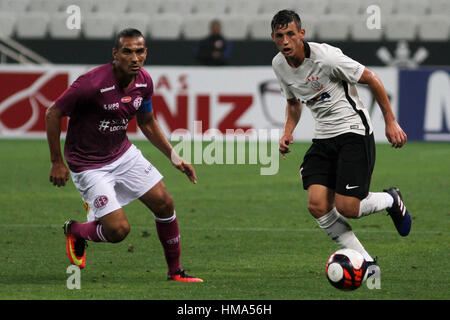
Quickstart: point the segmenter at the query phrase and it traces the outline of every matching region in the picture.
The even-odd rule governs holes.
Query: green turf
[[[70,290],[66,287],[68,260],[65,253],[65,240],[60,226],[68,218],[84,221],[84,210],[78,193],[71,182],[64,188],[53,187],[48,181],[49,163],[48,147],[45,140],[0,140],[0,299],[203,299],[236,299],[245,300],[276,299],[450,299],[450,283],[449,263],[450,223],[449,195],[450,185],[450,143],[408,143],[403,149],[395,150],[384,144],[377,145],[377,160],[371,188],[374,192],[393,185],[400,187],[413,219],[413,230],[406,239],[397,234],[389,217],[381,213],[350,222],[356,234],[371,254],[378,257],[382,273],[380,290],[370,290],[365,286],[353,292],[342,292],[330,286],[324,275],[324,265],[328,257],[336,248],[306,210],[306,193],[302,190],[297,168],[309,144],[295,143],[287,160],[281,160],[279,174],[261,177],[259,165],[196,165],[198,184],[194,186],[148,143],[141,141],[135,143],[164,175],[167,188],[174,198],[182,237],[182,263],[187,270],[205,280],[204,284],[185,284],[166,281],[166,267],[162,249],[157,237],[152,214],[138,201],[125,207],[132,229],[128,237],[120,244],[90,243],[87,254],[87,267],[81,272],[81,290]]]

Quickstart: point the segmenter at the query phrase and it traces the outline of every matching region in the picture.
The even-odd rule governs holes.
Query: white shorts
[[[144,157],[139,149],[132,145],[121,157],[112,163],[100,168],[88,170],[77,173],[71,171],[71,176],[75,186],[80,193],[85,205],[88,221],[92,221],[100,218],[114,211],[139,198],[159,182],[163,177],[159,171]]]

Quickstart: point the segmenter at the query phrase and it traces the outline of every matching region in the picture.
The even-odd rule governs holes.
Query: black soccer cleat
[[[397,230],[400,235],[404,237],[408,235],[410,231],[412,223],[410,215],[403,202],[401,194],[399,189],[395,187],[392,187],[388,189],[382,191],[386,192],[392,196],[394,200],[392,207],[386,210],[391,217]]]

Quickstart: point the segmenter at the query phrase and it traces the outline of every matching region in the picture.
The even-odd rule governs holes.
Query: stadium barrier
[[[153,102],[155,113],[164,131],[169,136],[177,129],[187,129],[195,139],[194,126],[204,134],[214,131],[226,134],[226,130],[275,129],[282,129],[285,116],[285,102],[280,93],[279,87],[271,67],[176,67],[144,66],[154,80],[154,91]],[[81,74],[89,70],[94,66],[55,65],[47,66],[22,66],[0,65],[0,138],[45,138],[45,111],[68,86]],[[438,141],[450,141],[450,67],[407,69],[400,69],[393,67],[374,67],[373,70],[379,74],[389,95],[394,113],[410,140]],[[370,112],[377,142],[386,142],[382,115],[367,86],[359,86],[360,97]],[[295,132],[294,138],[298,141],[309,141],[313,138],[314,123],[308,109],[304,108],[301,120]],[[127,132],[131,139],[144,139],[134,120],[128,123]],[[64,133],[67,127],[65,122],[62,127]]]

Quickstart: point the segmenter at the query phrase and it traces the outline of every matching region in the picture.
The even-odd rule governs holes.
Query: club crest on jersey
[[[143,99],[142,97],[138,96],[138,98],[137,96],[133,102],[133,105],[136,110],[139,109],[140,105],[141,106]]]
[[[127,103],[131,101],[133,99],[129,96],[125,96],[127,97],[122,97],[121,100],[122,103]]]
[[[316,77],[312,76],[307,79],[310,84],[312,89],[315,91],[319,91],[323,89],[323,83],[322,85],[319,81],[319,77]]]

